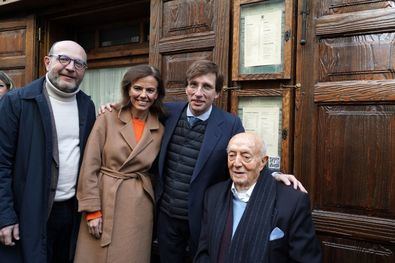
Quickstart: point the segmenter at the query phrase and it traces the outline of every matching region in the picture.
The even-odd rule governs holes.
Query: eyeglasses
[[[79,70],[83,70],[87,68],[88,67],[86,63],[82,60],[78,59],[73,59],[66,55],[60,55],[50,54],[49,57],[56,57],[60,64],[61,64],[64,66],[66,66],[70,64],[72,60],[74,63],[74,65],[75,69]]]
[[[205,94],[207,94],[211,92],[215,91],[215,88],[210,85],[208,85],[204,84],[200,86],[200,85],[194,82],[192,82],[188,84],[187,87],[188,88],[194,93],[198,91],[200,89],[201,92]]]

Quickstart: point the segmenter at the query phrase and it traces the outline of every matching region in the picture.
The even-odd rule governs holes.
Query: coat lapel
[[[52,134],[51,121],[51,117],[48,104],[43,93],[43,88],[45,77],[41,77],[41,78],[34,81],[29,85],[23,89],[24,93],[22,93],[22,99],[34,99],[36,102],[39,110],[42,123],[46,140],[46,150],[52,152]]]
[[[88,136],[89,135],[85,134],[87,123],[87,116],[89,112],[88,108],[90,105],[83,96],[82,91],[78,92],[76,96],[77,102],[79,121],[79,130],[80,150],[81,156],[82,156],[84,148],[82,147],[85,145],[85,141]]]
[[[52,155],[52,135],[51,118],[51,114],[49,108],[49,106],[44,94],[42,93],[43,85],[43,78],[42,81],[31,87],[28,94],[23,98],[28,99],[34,98],[37,104],[40,114],[45,136],[46,151],[51,153],[51,157]]]
[[[120,118],[125,124],[120,131],[122,136],[128,145],[131,147],[132,151],[127,159],[120,168],[121,169],[131,160],[143,150],[151,143],[153,142],[153,138],[151,130],[155,130],[159,129],[159,121],[156,116],[149,113],[148,116],[141,139],[137,144],[134,132],[131,122],[131,114],[126,109],[126,113],[122,110],[120,113]]]
[[[36,102],[41,119],[42,125],[44,131],[45,143],[45,149],[48,154],[48,156],[52,156],[53,148],[52,124],[51,119],[51,115],[48,103],[43,92],[44,78],[40,78],[24,89],[25,93],[22,96],[23,99],[28,100],[35,100]],[[51,184],[51,176],[49,172],[46,179],[47,179],[48,191]],[[49,167],[52,160],[51,157],[46,165]]]
[[[201,171],[208,159],[209,159],[219,140],[222,135],[221,125],[223,124],[223,120],[222,120],[220,111],[215,107],[213,107],[210,117],[209,117],[202,145],[199,154],[195,167],[192,177],[191,181],[195,180]]]
[[[134,131],[131,122],[131,118],[132,118],[131,114],[128,109],[121,109],[118,114],[118,118],[124,123],[124,125],[120,130],[121,135],[124,140],[129,146],[132,150],[135,148],[137,143],[135,137]]]

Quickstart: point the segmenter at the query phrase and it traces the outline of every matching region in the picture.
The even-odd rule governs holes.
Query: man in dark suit
[[[214,106],[213,102],[219,95],[223,85],[223,78],[214,62],[204,60],[199,60],[191,64],[186,73],[185,90],[189,103],[171,103],[165,104],[169,115],[165,121],[165,132],[162,141],[158,164],[159,168],[159,176],[157,180],[155,191],[158,208],[158,235],[160,258],[162,263],[167,262],[174,263],[185,262],[186,249],[188,245],[191,257],[195,255],[199,238],[203,205],[204,193],[208,187],[229,177],[226,166],[226,147],[231,137],[236,134],[245,131],[239,118]],[[280,175],[279,179],[289,183],[286,177]]]
[[[201,60],[193,63],[186,72],[185,90],[188,98],[188,103],[167,103],[166,107],[169,114],[165,122],[165,131],[159,157],[159,176],[155,189],[158,206],[158,237],[161,262],[169,262],[173,263],[184,262],[185,250],[188,244],[192,256],[196,252],[200,229],[203,199],[205,190],[209,186],[227,178],[226,169],[226,147],[230,138],[237,133],[245,131],[239,118],[213,106],[213,102],[219,95],[223,85],[223,78],[214,62]]]
[[[77,212],[77,204],[75,196],[76,183],[86,141],[95,120],[95,111],[93,101],[78,88],[85,74],[87,57],[83,47],[72,41],[61,41],[55,43],[44,58],[47,74],[22,88],[11,91],[2,98],[0,108],[0,257],[1,263],[35,262],[39,263],[48,262],[71,262],[74,254],[80,216]]]
[[[228,157],[228,167],[231,179],[217,184],[209,188],[205,196],[203,219],[198,251],[194,262],[231,263],[274,262],[278,263],[295,262],[317,263],[321,261],[320,245],[316,237],[311,215],[309,199],[306,194],[277,182],[272,178],[270,170],[266,167],[267,161],[266,151],[264,143],[255,133],[241,133],[234,136],[230,141],[227,149]]]

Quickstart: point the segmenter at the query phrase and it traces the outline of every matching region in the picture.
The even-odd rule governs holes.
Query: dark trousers
[[[68,263],[72,262],[73,255],[70,255],[71,242],[71,238],[73,230],[73,225],[75,221],[75,216],[76,210],[74,197],[72,199],[60,202],[54,202],[47,224],[47,247],[48,263]]]
[[[182,263],[187,262],[188,257],[193,256],[188,253],[187,247],[191,247],[190,236],[190,232],[188,220],[184,220],[170,217],[170,216],[160,210],[158,220],[158,236],[160,259],[160,263]]]

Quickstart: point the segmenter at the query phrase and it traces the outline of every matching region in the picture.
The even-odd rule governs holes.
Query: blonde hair
[[[13,89],[15,86],[12,80],[4,71],[0,71],[0,80],[5,83],[6,87],[7,87],[8,91]]]

